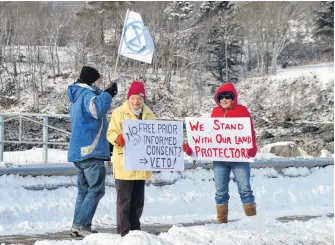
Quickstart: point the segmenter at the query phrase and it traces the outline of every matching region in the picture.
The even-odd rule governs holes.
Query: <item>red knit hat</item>
[[[146,98],[144,84],[141,82],[137,81],[133,81],[130,86],[130,87],[128,91],[128,98],[127,96],[128,100],[130,96],[135,95],[139,95],[143,97],[145,101]]]

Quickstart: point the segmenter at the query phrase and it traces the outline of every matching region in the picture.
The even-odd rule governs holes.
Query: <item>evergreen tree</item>
[[[194,7],[190,2],[184,1],[176,1],[171,3],[170,3],[168,7],[165,11],[168,16],[168,19],[173,20],[177,22],[181,21],[185,21],[189,19],[190,18],[192,13],[193,13]]]
[[[316,14],[316,21],[317,27],[315,31],[314,37],[320,41],[321,41],[323,48],[324,46],[323,51],[327,53],[329,53],[333,55],[334,51],[334,19],[334,1],[325,1],[327,2],[322,2],[322,10],[318,11]]]
[[[185,57],[189,57],[186,52],[185,46],[193,32],[189,29],[190,21],[194,11],[194,6],[190,2],[184,1],[176,1],[168,4],[164,11],[166,19],[165,36],[163,43],[166,48],[164,48],[165,53],[164,56],[168,64],[166,65],[167,69],[167,73],[166,84],[170,84],[171,73],[173,69],[174,76],[178,69],[185,65]]]
[[[222,14],[226,11],[231,9],[233,6],[233,4],[229,4],[229,1],[217,1],[219,2],[213,1],[206,1],[202,3],[200,7],[200,11],[197,17],[198,18],[198,22],[197,23],[212,19],[212,17],[214,17]]]
[[[317,12],[317,21],[316,19],[317,25],[317,29],[315,33],[315,36],[324,36],[333,37],[334,35],[334,1],[326,1],[328,2],[324,2],[321,4],[324,8],[324,10],[320,11]]]
[[[215,78],[221,81],[238,81],[238,75],[239,65],[242,53],[241,41],[236,38],[239,29],[239,25],[234,19],[235,12],[232,4],[226,1],[224,2],[211,2],[204,2],[200,7],[200,12],[198,16],[198,23],[203,22],[207,20],[212,22],[211,28],[208,35],[208,40],[209,68]]]
[[[111,42],[109,39],[111,39],[110,34],[104,32],[107,30],[111,30],[115,31],[120,35],[114,35],[116,40],[113,40],[116,45],[118,39],[121,34],[124,17],[126,10],[129,6],[131,2],[123,1],[125,2],[109,1],[87,1],[82,5],[81,9],[75,12],[75,13],[81,22],[86,21],[90,23],[90,33],[88,42],[87,42],[89,46],[96,46],[103,47]]]

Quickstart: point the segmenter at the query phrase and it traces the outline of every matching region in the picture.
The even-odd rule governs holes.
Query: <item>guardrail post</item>
[[[19,116],[19,141],[22,141],[22,116]]]
[[[3,142],[5,137],[4,132],[4,115],[0,115],[0,161],[1,163],[4,159],[4,142]]]
[[[45,116],[43,118],[43,161],[44,163],[48,163],[48,118],[49,117]]]

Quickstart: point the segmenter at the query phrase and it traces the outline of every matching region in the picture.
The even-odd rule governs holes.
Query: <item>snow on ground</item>
[[[332,218],[323,217],[314,219],[307,222],[301,222],[297,221],[284,224],[272,218],[265,215],[257,215],[259,216],[244,218],[239,221],[222,225],[210,224],[199,226],[186,227],[174,226],[166,233],[162,233],[157,236],[140,231],[131,231],[127,236],[123,237],[113,234],[107,234],[101,233],[90,235],[85,238],[81,241],[41,241],[34,243],[37,245],[75,245],[79,244],[92,245],[114,244],[123,245],[132,245],[136,244],[147,245],[167,245],[184,244],[219,245],[232,244],[236,245],[255,244],[271,245],[282,244],[333,244],[334,240],[333,235],[334,223]]]
[[[43,148],[32,148],[34,149],[24,151],[6,152],[4,152],[4,161],[5,163],[18,164],[22,165],[25,164],[39,164],[43,163]],[[48,162],[51,163],[64,163],[68,162],[67,157],[67,151],[56,149],[48,149]]]
[[[334,78],[331,74],[335,73],[334,72],[334,63],[322,63],[324,64],[319,64],[309,65],[290,67],[283,69],[281,69],[281,68],[277,70],[277,74],[273,76],[269,76],[272,78],[293,78],[305,76],[306,77],[311,77],[317,76],[322,83],[327,83],[330,81],[328,80],[333,80]]]
[[[239,102],[247,106],[253,117],[259,116],[266,120],[274,114],[278,114],[278,120],[282,121],[284,114],[291,114],[301,121],[317,122],[322,123],[334,121],[333,104],[331,102],[334,96],[333,90],[334,86],[334,63],[329,64],[320,64],[308,66],[292,67],[285,69],[279,69],[276,75],[272,75],[260,77],[252,77],[237,83],[237,89],[239,92]],[[331,108],[331,111],[326,111],[327,108]]]
[[[268,144],[262,147],[257,155],[259,155],[258,159],[259,158],[263,159],[274,158],[279,157],[275,155],[271,153],[270,152],[272,147],[277,146],[287,146],[291,149],[292,149],[297,145],[293,142],[289,141],[286,142],[278,142],[270,144]],[[308,159],[312,159],[313,157],[308,155],[306,152],[299,147],[297,147],[298,150],[300,154],[300,158]],[[330,157],[330,155],[329,155],[326,157]]]
[[[9,175],[11,176],[0,176],[0,201],[0,235],[23,234],[38,234],[68,230],[72,221],[77,188],[73,186],[67,188],[63,187],[53,190],[34,191],[26,189],[22,186],[37,185],[64,184],[69,183],[73,185],[76,181],[76,177],[24,177]],[[315,168],[311,170],[291,168],[286,170],[287,175],[296,176],[298,171],[305,177],[289,177],[280,175],[273,169],[252,169],[252,178],[251,182],[256,199],[258,213],[261,218],[273,222],[272,218],[291,215],[324,215],[328,213],[333,213],[334,205],[334,169],[332,165],[324,168]],[[175,184],[161,187],[150,185],[146,187],[145,209],[142,218],[143,224],[175,224],[194,221],[215,220],[215,205],[214,198],[215,190],[212,170],[199,169],[186,171],[181,174],[167,172],[159,174],[154,178],[177,180]],[[100,202],[94,221],[94,225],[106,228],[115,226],[115,212],[116,193],[114,187],[106,187],[106,194]],[[246,230],[252,220],[245,219],[236,184],[231,180],[230,189],[229,219],[242,219],[242,224],[247,221]],[[113,184],[112,176],[108,176],[107,183]],[[198,229],[208,229],[213,226],[206,226]],[[147,236],[143,232],[138,237]],[[175,227],[169,232],[174,232]],[[186,228],[191,230],[197,228]],[[236,230],[241,230],[237,226]],[[280,226],[279,222],[276,226]]]

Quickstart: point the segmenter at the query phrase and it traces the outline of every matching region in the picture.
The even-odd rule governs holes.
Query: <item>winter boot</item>
[[[96,230],[91,229],[91,232],[94,233],[98,233],[98,231]]]
[[[97,231],[91,229],[91,227],[78,227],[74,225],[72,225],[71,230],[71,236],[76,237],[84,237],[91,234],[98,233]]]
[[[243,205],[244,211],[246,216],[255,216],[256,214],[256,203],[247,203]]]
[[[228,204],[217,204],[216,207],[217,212],[217,216],[218,224],[227,223],[228,221]]]

